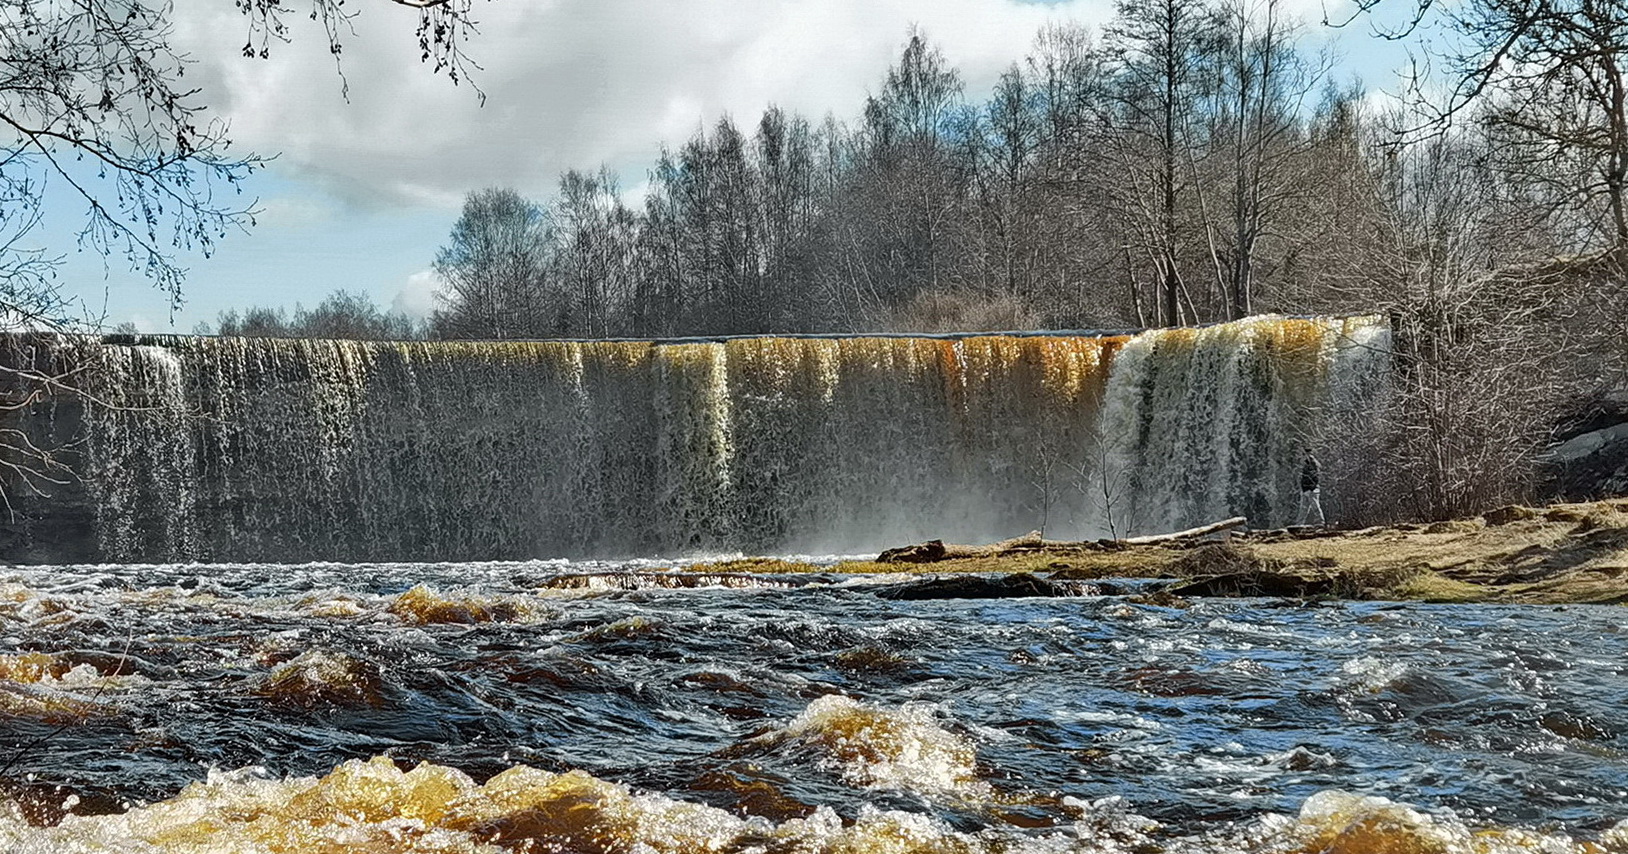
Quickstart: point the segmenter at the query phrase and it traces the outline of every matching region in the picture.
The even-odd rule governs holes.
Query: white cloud
[[[258,201],[255,217],[257,226],[268,227],[300,228],[324,224],[332,220],[335,212],[334,206],[325,199],[317,196],[283,194]]]
[[[410,275],[403,288],[396,294],[391,303],[391,310],[415,319],[426,319],[437,307],[436,291],[440,283],[432,270],[425,270]]]
[[[130,314],[117,322],[111,319],[106,323],[109,330],[120,322],[130,322],[138,332],[149,333],[162,330],[161,325],[154,322],[144,314],[138,312]]]
[[[483,108],[467,85],[454,86],[419,64],[412,14],[389,4],[366,5],[344,54],[349,104],[319,30],[298,18],[294,44],[275,46],[271,61],[245,60],[238,52],[246,31],[244,21],[230,6],[178,5],[177,37],[196,57],[209,102],[231,121],[233,139],[251,150],[282,153],[278,168],[355,202],[455,207],[466,190],[504,184],[538,196],[550,193],[561,170],[609,164],[637,186],[661,143],[679,144],[699,127],[729,113],[748,128],[769,102],[818,118],[827,112],[851,116],[894,59],[911,24],[920,25],[977,90],[1027,51],[1038,28],[1048,20],[1071,19],[1097,26],[1112,13],[1108,0],[1038,4],[996,0],[570,0],[506,0],[475,6],[481,29],[467,49],[483,69],[475,78],[489,98]]]

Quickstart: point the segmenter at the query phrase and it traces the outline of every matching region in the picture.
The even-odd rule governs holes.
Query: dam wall
[[[1362,408],[1389,375],[1384,319],[1262,317],[1211,326],[1116,334],[998,334],[957,337],[762,337],[712,341],[376,342],[164,336],[46,337],[12,341],[12,361],[59,378],[31,403],[6,412],[12,434],[59,453],[74,475],[37,492],[5,473],[12,514],[0,542],[12,562],[421,561],[713,553],[856,553],[923,539],[993,540],[1043,527],[1048,538],[1162,532],[1241,513],[1260,526],[1292,522],[1300,463],[1341,412]]]

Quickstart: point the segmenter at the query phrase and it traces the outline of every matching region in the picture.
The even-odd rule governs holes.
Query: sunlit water
[[[531,563],[391,566],[109,566],[0,571],[0,772],[15,803],[0,811],[0,851],[1291,851],[1380,852],[1628,850],[1628,763],[1621,710],[1628,706],[1628,639],[1618,607],[1537,608],[1208,600],[1179,611],[1102,595],[1013,599],[895,599],[906,578],[675,576],[632,565]]]

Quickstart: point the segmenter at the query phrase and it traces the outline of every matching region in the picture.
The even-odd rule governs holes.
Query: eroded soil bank
[[[999,588],[1014,596],[1043,589],[1045,582],[1075,582],[1122,578],[1171,579],[1155,596],[1270,596],[1547,604],[1628,602],[1628,498],[1537,507],[1510,506],[1468,519],[1339,531],[1281,530],[1234,533],[1222,540],[1133,545],[1108,540],[1062,547],[1017,545],[987,556],[914,563],[847,561],[832,567],[765,558],[752,558],[691,567],[707,571],[780,573],[799,572],[955,574],[968,573],[1030,574],[1036,582],[1014,582]]]

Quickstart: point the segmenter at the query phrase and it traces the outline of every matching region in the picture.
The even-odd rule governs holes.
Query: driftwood
[[[1111,539],[1076,541],[1045,540],[1037,530],[1018,537],[987,545],[946,544],[941,539],[886,550],[877,558],[878,562],[927,563],[959,558],[992,557],[1055,550],[1059,551],[1088,549],[1101,550],[1120,548],[1129,545],[1141,545],[1180,541],[1197,538],[1243,526],[1247,523],[1246,517],[1234,517],[1225,520],[1176,532],[1115,540]]]
[[[1232,529],[1247,524],[1247,517],[1238,516],[1202,526],[1165,534],[1126,538],[1119,541],[1128,544],[1148,544],[1199,537]]]

